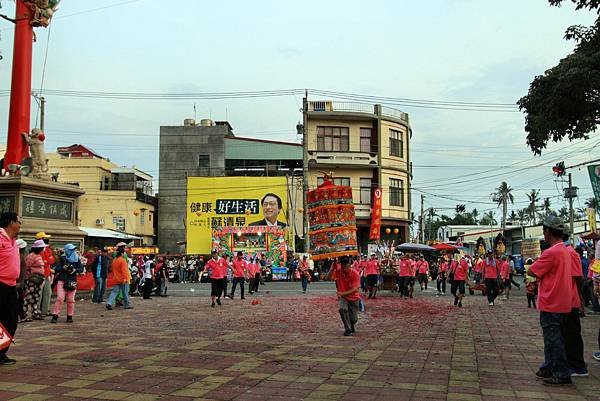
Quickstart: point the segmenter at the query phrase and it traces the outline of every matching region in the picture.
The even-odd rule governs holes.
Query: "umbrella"
[[[433,245],[433,249],[434,248],[439,251],[447,251],[458,252],[458,248],[450,244],[445,243],[441,243],[439,244]]]
[[[404,243],[396,247],[396,250],[410,252],[434,251],[436,249],[432,247],[427,245],[415,243]]]

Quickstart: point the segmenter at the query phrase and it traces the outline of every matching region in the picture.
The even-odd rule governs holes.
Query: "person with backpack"
[[[57,298],[53,310],[53,315],[50,323],[57,323],[65,298],[67,302],[67,323],[72,323],[75,310],[75,297],[77,289],[77,274],[83,273],[84,267],[81,262],[79,253],[76,250],[76,246],[68,242],[64,247],[64,255],[61,256],[58,263],[55,267],[55,275]]]

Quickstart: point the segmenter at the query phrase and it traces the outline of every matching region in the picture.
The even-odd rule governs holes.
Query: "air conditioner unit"
[[[96,225],[104,225],[105,223],[104,224],[104,219],[100,218],[98,219],[96,219]]]

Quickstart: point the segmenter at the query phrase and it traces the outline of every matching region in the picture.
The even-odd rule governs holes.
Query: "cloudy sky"
[[[34,45],[33,87],[56,91],[163,93],[233,92],[309,88],[396,98],[479,103],[513,104],[526,93],[531,80],[572,51],[573,44],[563,40],[564,29],[573,24],[591,24],[594,16],[586,11],[575,12],[569,4],[561,8],[550,7],[546,0],[432,0],[425,2],[398,0],[273,1],[129,0],[63,0],[50,29],[36,29],[37,41]],[[417,213],[420,193],[426,193],[425,207],[452,208],[459,202],[471,209],[498,211],[488,196],[504,179],[514,190],[517,209],[526,206],[525,192],[540,188],[542,197],[551,197],[553,208],[563,206],[562,182],[556,182],[550,167],[560,159],[570,165],[597,158],[600,136],[594,136],[588,141],[550,146],[539,159],[525,146],[524,116],[514,108],[497,111],[444,110],[411,106],[401,102],[394,106],[410,114],[413,131],[411,157],[414,164],[413,210]],[[49,149],[82,142],[120,165],[134,165],[158,177],[158,138],[160,125],[180,125],[184,118],[193,117],[195,104],[197,119],[208,117],[218,120],[229,119],[236,135],[298,142],[294,127],[300,118],[301,94],[267,98],[158,100],[60,96],[47,92],[46,123]],[[0,23],[0,90],[9,90],[14,27],[2,19]],[[575,202],[576,207],[592,194],[586,170],[574,170],[574,185],[580,187],[580,200]],[[5,142],[9,97],[0,95],[0,141]],[[3,1],[1,11],[10,16],[14,15],[14,2]],[[32,105],[32,127],[39,119],[35,101]]]

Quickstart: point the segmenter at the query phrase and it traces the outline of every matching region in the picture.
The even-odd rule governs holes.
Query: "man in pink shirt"
[[[487,250],[487,255],[483,262],[483,276],[486,287],[486,293],[488,301],[489,306],[494,306],[494,302],[498,294],[498,281],[500,273],[500,261],[496,257],[493,250],[491,248]]]
[[[15,212],[5,212],[0,215],[0,322],[12,338],[15,335],[18,323],[18,315],[19,309],[17,291],[17,279],[19,278],[21,270],[21,264],[19,250],[16,240],[21,228],[22,220]],[[0,365],[9,365],[17,363],[14,359],[8,358],[6,354],[9,348],[0,349]]]
[[[510,296],[511,284],[511,279],[510,272],[511,274],[510,265],[507,256],[503,256],[501,260],[500,269],[500,275],[504,291],[504,298],[508,300]]]
[[[406,254],[402,254],[399,266],[399,289],[401,294],[405,299],[409,297],[409,286],[411,277],[415,277],[412,274],[411,261]]]
[[[327,280],[336,280],[336,292],[338,303],[340,316],[345,328],[344,336],[351,336],[355,331],[355,325],[358,320],[360,280],[359,274],[350,266],[350,256],[341,256],[339,264],[334,265],[329,271],[326,277]]]
[[[468,264],[463,257],[459,263],[455,267],[452,286],[454,286],[454,305],[462,308],[462,300],[465,294],[465,283],[467,279],[468,275]]]
[[[371,253],[371,259],[367,261],[365,268],[365,272],[366,278],[367,288],[369,292],[368,298],[375,298],[376,296],[378,283],[379,269],[379,262],[376,257],[375,253]]]
[[[445,258],[443,257],[439,259],[439,271],[437,277],[437,295],[445,295],[446,289],[446,284],[448,268],[448,264]]]
[[[563,385],[572,383],[565,350],[565,341],[563,334],[566,317],[572,310],[573,301],[572,294],[572,259],[562,240],[564,229],[564,224],[560,218],[552,215],[546,218],[543,223],[543,229],[544,239],[550,246],[530,268],[529,275],[537,278],[539,283],[538,294],[538,308],[540,312],[540,323],[543,332],[545,363],[536,373],[537,377],[543,379],[544,383],[551,385]]]
[[[247,263],[243,258],[243,253],[238,250],[236,258],[232,261],[233,277],[233,281],[231,293],[229,296],[230,300],[234,298],[235,290],[239,282],[241,291],[241,299],[245,299],[244,292],[245,280],[248,274],[248,267]]]
[[[423,255],[420,255],[420,260],[416,263],[419,284],[420,282],[421,291],[424,291],[424,289],[427,289],[428,282],[429,266],[428,262],[425,260]]]
[[[215,307],[215,300],[218,305],[222,305],[220,298],[223,291],[223,278],[226,278],[227,265],[227,261],[224,259],[219,257],[217,251],[213,250],[211,253],[211,259],[209,259],[205,266],[206,270],[210,273],[211,287],[211,298],[212,302],[211,307]]]
[[[590,376],[584,359],[584,345],[581,333],[580,313],[582,312],[583,299],[581,290],[583,285],[583,273],[580,256],[571,245],[569,242],[570,236],[570,230],[567,225],[562,238],[565,244],[571,258],[571,267],[572,287],[571,312],[566,316],[563,334],[565,341],[565,350],[568,364],[572,376]]]

